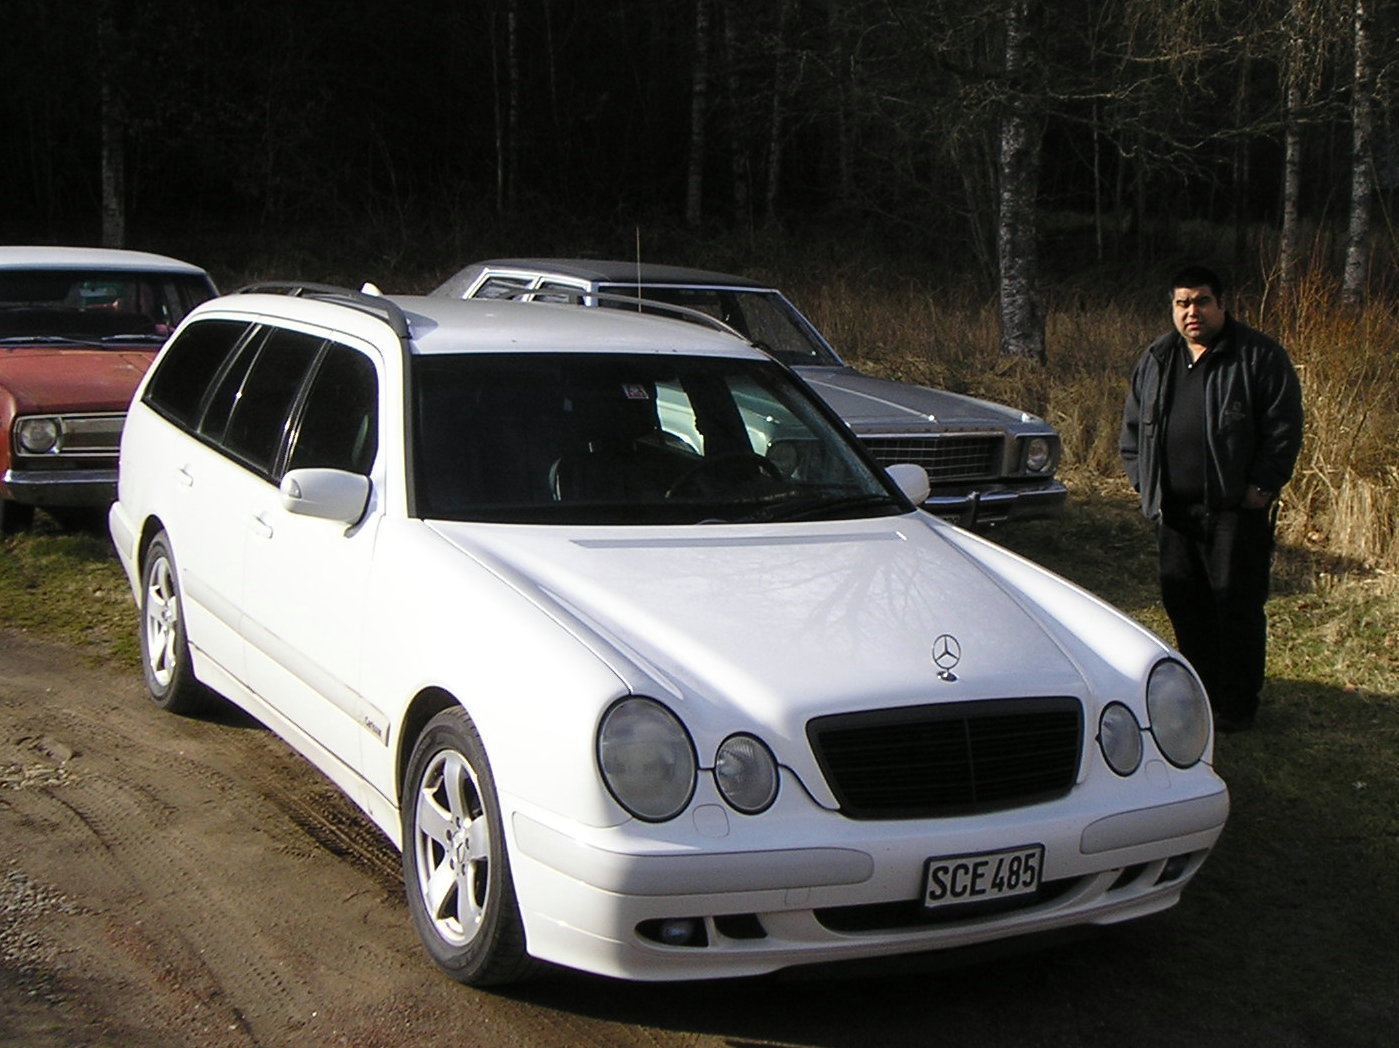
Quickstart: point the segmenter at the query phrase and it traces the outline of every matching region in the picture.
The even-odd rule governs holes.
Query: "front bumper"
[[[1021,486],[1000,484],[979,486],[973,485],[934,489],[921,508],[945,520],[966,528],[985,527],[1014,521],[1051,518],[1059,516],[1067,499],[1067,488],[1058,480],[1050,479]]]
[[[66,469],[9,469],[0,475],[0,498],[19,503],[47,507],[92,507],[105,506],[115,501],[117,486],[117,470],[115,466],[100,468]]]
[[[813,807],[807,799],[789,799],[771,824],[781,826],[780,841],[716,804],[702,803],[688,816],[698,837],[684,846],[660,844],[634,823],[606,830],[553,824],[539,813],[516,810],[511,820],[512,866],[531,955],[571,967],[634,980],[665,980],[749,976],[793,966],[949,949],[1076,926],[1115,923],[1171,907],[1205,859],[1221,832],[1230,804],[1223,782],[1206,772],[1166,801],[1086,817],[1070,803],[943,820],[858,822]],[[922,883],[929,858],[973,854],[1032,843],[1044,844],[1044,878],[1036,895],[927,911],[921,904]],[[656,931],[663,923],[680,920],[698,930],[684,945],[666,945]]]

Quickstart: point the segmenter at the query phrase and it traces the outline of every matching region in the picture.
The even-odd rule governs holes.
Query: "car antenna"
[[[637,307],[638,313],[642,312],[641,256],[641,237],[639,224],[635,228],[636,285]]]

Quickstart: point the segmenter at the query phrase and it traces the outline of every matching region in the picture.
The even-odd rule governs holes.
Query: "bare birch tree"
[[[689,153],[686,187],[685,214],[686,225],[693,229],[700,226],[702,219],[702,202],[705,143],[705,129],[708,111],[710,1],[706,0],[696,0],[695,35],[695,50],[692,70]]]
[[[1375,81],[1372,60],[1372,43],[1368,0],[1355,0],[1353,12],[1354,68],[1351,103],[1352,125],[1352,158],[1349,221],[1342,286],[1343,299],[1347,304],[1356,305],[1363,299],[1370,258],[1370,245],[1373,216],[1375,175],[1373,154]]]
[[[1031,23],[1032,0],[1008,0],[1005,12],[1005,71],[1008,94],[999,132],[999,178],[998,255],[1003,353],[1042,362],[1046,361],[1044,319],[1037,288],[1039,278],[1037,205],[1038,175],[1041,148],[1040,125],[1032,85],[1037,72],[1037,56]]]
[[[114,83],[113,58],[116,53],[116,28],[110,3],[104,2],[98,7],[96,22],[99,88],[101,218],[101,242],[104,247],[125,247],[126,231],[125,109],[118,84]]]

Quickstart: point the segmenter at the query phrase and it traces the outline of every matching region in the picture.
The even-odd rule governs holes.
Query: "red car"
[[[30,525],[36,505],[51,508],[61,518],[66,511],[106,506],[115,499],[119,437],[132,394],[156,353],[189,309],[218,294],[208,274],[197,266],[164,256],[135,251],[62,247],[0,247],[0,534],[11,534]]]

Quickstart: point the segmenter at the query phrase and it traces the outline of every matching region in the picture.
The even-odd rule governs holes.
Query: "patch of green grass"
[[[139,665],[137,619],[131,591],[108,538],[95,527],[86,530],[64,531],[39,513],[34,530],[0,539],[0,626],[33,631],[72,642],[85,653],[134,667]]]

